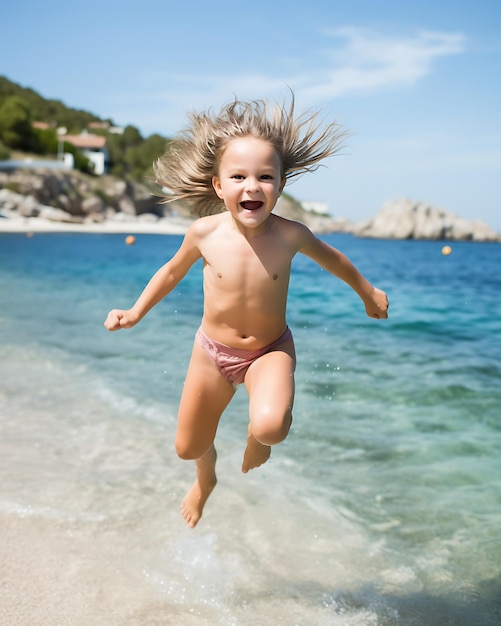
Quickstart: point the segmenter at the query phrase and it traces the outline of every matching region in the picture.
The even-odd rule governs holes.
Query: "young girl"
[[[199,213],[213,213],[195,221],[190,227],[178,251],[152,278],[130,310],[111,310],[105,322],[106,328],[111,331],[133,327],[161,300],[175,288],[196,261],[203,257],[204,312],[197,334],[180,402],[175,447],[180,458],[196,460],[196,479],[182,502],[182,514],[189,527],[196,527],[206,502],[216,483],[214,440],[221,415],[234,395],[237,386],[243,382],[249,397],[249,420],[247,442],[242,465],[244,473],[268,461],[272,446],[284,440],[291,426],[294,395],[295,350],[292,334],[286,323],[286,308],[291,262],[296,253],[302,253],[348,284],[361,297],[368,317],[387,318],[388,300],[384,292],[372,286],[343,254],[319,239],[305,226],[272,213],[287,180],[293,176],[316,169],[321,160],[337,151],[343,135],[334,123],[321,130],[315,114],[295,117],[293,99],[289,107],[257,101],[247,103],[236,101],[225,107],[215,116],[209,112],[190,115],[192,125],[172,141],[168,151],[157,163],[155,169],[158,183],[174,192],[170,199],[187,199],[198,208]]]

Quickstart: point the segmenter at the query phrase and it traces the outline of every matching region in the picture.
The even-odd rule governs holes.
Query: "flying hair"
[[[318,169],[321,160],[338,152],[346,134],[335,121],[323,127],[318,118],[318,112],[307,112],[295,117],[295,103],[293,94],[289,105],[277,101],[272,103],[264,100],[241,101],[237,99],[225,106],[215,115],[212,110],[187,114],[191,123],[170,142],[166,153],[155,162],[154,169],[157,183],[172,192],[161,201],[166,203],[178,200],[186,201],[199,216],[220,212],[225,206],[216,194],[212,185],[212,177],[217,176],[221,157],[228,144],[235,138],[250,136],[270,142],[275,148],[280,158],[282,174],[287,180]]]

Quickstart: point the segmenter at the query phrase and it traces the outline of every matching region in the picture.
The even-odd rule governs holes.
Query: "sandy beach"
[[[39,218],[0,218],[0,233],[46,233],[50,232],[71,233],[116,234],[185,234],[192,220],[188,218],[172,217],[174,218],[163,218],[156,221],[136,219],[128,220],[110,220],[100,223],[91,222],[85,223],[58,222]]]

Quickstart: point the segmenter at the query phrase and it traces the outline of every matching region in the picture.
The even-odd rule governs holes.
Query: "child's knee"
[[[175,447],[176,453],[178,457],[184,460],[195,460],[200,458],[206,453],[208,449],[207,445],[194,442],[188,442],[180,439],[176,439],[175,443]]]
[[[291,412],[288,408],[284,413],[274,413],[268,410],[263,410],[257,415],[251,415],[251,431],[256,440],[265,445],[275,445],[283,441],[288,435],[292,421],[292,416]]]
[[[185,460],[193,460],[196,458],[192,453],[190,449],[180,445],[176,444],[175,447],[176,453],[179,458]]]

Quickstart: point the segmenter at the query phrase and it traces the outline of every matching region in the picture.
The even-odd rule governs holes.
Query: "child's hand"
[[[367,298],[364,299],[365,308],[368,316],[378,319],[388,319],[388,309],[389,305],[387,296],[385,292],[379,289],[374,287],[372,291]]]
[[[115,331],[124,328],[129,328],[135,325],[139,321],[135,317],[131,315],[130,311],[122,310],[116,310],[116,309],[109,312],[107,317],[103,325],[110,331]]]

